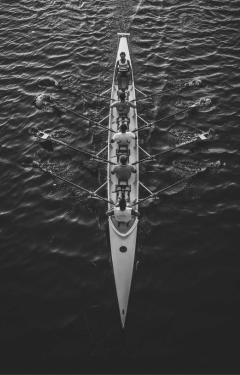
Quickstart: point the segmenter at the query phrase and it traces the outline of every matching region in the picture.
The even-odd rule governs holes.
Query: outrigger
[[[55,138],[45,131],[34,130],[33,134],[42,141],[48,140],[89,156],[94,160],[108,164],[107,175],[107,181],[94,192],[88,190],[52,172],[39,163],[34,163],[44,171],[76,188],[88,193],[90,198],[100,199],[108,203],[108,209],[111,210],[114,206],[118,204],[119,198],[127,198],[129,205],[135,209],[145,200],[157,198],[159,194],[187,180],[206,169],[204,168],[197,172],[159,191],[155,192],[151,191],[139,181],[139,163],[155,160],[156,157],[199,140],[204,141],[212,139],[214,131],[210,129],[206,132],[199,132],[198,130],[192,139],[167,150],[154,155],[150,155],[139,146],[138,140],[131,140],[129,144],[116,144],[110,142],[113,134],[119,132],[119,125],[123,122],[127,123],[128,129],[138,135],[138,132],[154,125],[158,122],[165,119],[176,115],[176,113],[154,122],[155,123],[148,123],[137,115],[137,110],[131,107],[126,118],[120,118],[116,108],[111,108],[109,114],[109,122],[108,127],[102,124],[103,119],[99,122],[93,121],[84,116],[61,105],[56,100],[52,99],[53,103],[57,103],[61,107],[84,119],[89,120],[98,126],[108,131],[108,145],[97,153],[81,150]],[[136,249],[138,225],[138,217],[132,217],[128,223],[117,221],[114,216],[109,216],[109,231],[112,261],[122,328],[126,327],[125,326],[129,297],[134,267],[134,262]],[[119,100],[119,93],[124,92],[126,101],[136,102],[135,89],[128,43],[129,33],[118,33],[119,41],[117,56],[117,62],[121,52],[125,52],[126,57],[130,64],[131,68],[131,79],[129,80],[124,77],[116,82],[116,71],[114,71],[110,102]],[[123,154],[127,156],[129,163],[135,165],[137,171],[128,181],[118,180],[115,175],[111,174],[112,165],[116,165]],[[139,200],[139,185],[141,185],[150,195]],[[107,199],[97,193],[107,184]],[[141,128],[138,128],[138,117],[145,123]],[[139,161],[139,150],[147,156]],[[180,113],[196,107],[197,103],[179,112]],[[107,149],[108,151],[107,158],[99,156]],[[137,89],[144,96],[137,101],[154,95],[147,96]]]

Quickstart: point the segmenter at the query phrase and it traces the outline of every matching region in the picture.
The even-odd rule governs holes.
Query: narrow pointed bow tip
[[[121,327],[123,331],[125,328],[126,319],[125,312],[126,311],[122,310],[121,319]]]

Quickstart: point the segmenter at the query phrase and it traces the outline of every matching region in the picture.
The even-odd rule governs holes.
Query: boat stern
[[[115,282],[119,307],[122,328],[125,328],[125,323],[127,312],[128,303],[130,291],[133,272],[135,255],[137,235],[137,226],[138,220],[137,218],[133,219],[133,223],[129,230],[124,233],[119,231],[116,227],[113,219],[109,217],[109,223],[111,247],[112,261],[113,265]],[[122,225],[126,225],[125,223],[121,223]]]

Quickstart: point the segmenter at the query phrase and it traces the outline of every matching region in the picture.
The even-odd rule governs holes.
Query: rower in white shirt
[[[127,125],[124,123],[120,125],[119,129],[120,131],[114,135],[112,139],[111,138],[111,143],[113,143],[116,141],[118,144],[125,145],[129,144],[131,141],[131,139],[137,139],[137,136],[135,135],[131,132],[127,132]]]
[[[106,212],[107,217],[108,216],[112,216],[114,215],[116,220],[119,222],[123,222],[127,223],[131,220],[132,216],[140,217],[140,213],[127,205],[126,201],[123,197],[116,206],[111,210]]]

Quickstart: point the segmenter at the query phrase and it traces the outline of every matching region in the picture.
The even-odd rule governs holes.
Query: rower
[[[137,140],[137,136],[132,133],[133,132],[126,131],[128,128],[126,124],[124,123],[122,124],[121,124],[119,128],[120,132],[116,133],[111,140],[111,143],[114,143],[115,141],[120,145],[126,145],[130,144],[132,138],[133,139]]]
[[[132,173],[136,173],[137,172],[134,166],[130,164],[127,163],[128,159],[128,155],[124,154],[122,154],[119,159],[120,163],[119,164],[114,166],[113,171],[112,169],[111,174],[116,174],[117,180],[118,178],[118,182],[115,186],[115,191],[112,192],[118,193],[116,197],[118,201],[120,199],[126,197],[129,202],[130,198],[131,188],[131,185],[128,184],[128,181],[131,177]]]
[[[111,174],[115,174],[119,181],[120,180],[128,181],[130,178],[132,173],[136,173],[136,170],[134,166],[130,164],[127,164],[128,157],[125,155],[121,155],[120,158],[120,164],[114,166],[113,171],[112,169]]]
[[[136,105],[130,102],[126,102],[125,99],[125,93],[121,92],[119,95],[120,102],[116,101],[116,102],[110,105],[110,108],[116,107],[119,114],[119,117],[126,118],[128,113],[130,109],[130,107],[132,108],[136,108]]]
[[[131,68],[129,60],[126,59],[126,55],[125,52],[121,52],[120,55],[120,60],[117,61],[115,69],[116,74],[115,75],[115,81],[117,80],[119,88],[127,88],[130,81],[131,81],[132,75]],[[126,84],[125,82],[122,82],[122,78],[125,78],[126,80]],[[124,87],[121,86],[123,86],[124,84]]]
[[[126,200],[123,197],[119,202],[118,206],[116,206],[111,210],[107,211],[106,214],[108,216],[112,216],[114,215],[116,220],[119,222],[127,223],[131,220],[132,216],[140,217],[140,213],[132,208],[127,206]]]

